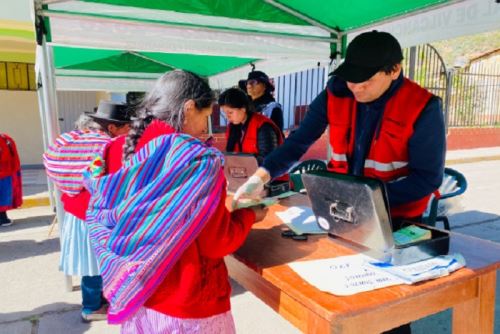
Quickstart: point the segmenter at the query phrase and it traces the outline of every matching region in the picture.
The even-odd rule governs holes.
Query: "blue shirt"
[[[436,190],[442,182],[446,145],[444,119],[441,106],[441,100],[434,95],[425,106],[415,124],[414,132],[408,143],[409,160],[408,165],[410,171],[408,176],[399,180],[386,183],[390,207],[395,206],[421,199]],[[324,89],[310,105],[305,117],[297,130],[290,134],[283,144],[266,157],[263,164],[273,178],[287,172],[290,168],[324,132],[328,125],[327,110],[327,93]],[[357,103],[356,129],[353,154],[349,161],[349,173],[355,175],[363,175],[364,162],[374,135],[376,135],[383,111],[387,102],[401,86],[403,82],[403,74],[399,78],[393,81],[388,90],[376,100],[369,103]],[[352,96],[344,80],[334,76],[328,81],[327,86],[334,95],[341,97]]]

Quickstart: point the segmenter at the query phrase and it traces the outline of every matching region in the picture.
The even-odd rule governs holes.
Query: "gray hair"
[[[86,114],[84,113],[79,116],[79,117],[74,124],[74,126],[75,130],[79,130],[83,131],[84,130],[99,131],[103,131],[103,129],[101,125],[100,125],[96,122],[90,117]]]

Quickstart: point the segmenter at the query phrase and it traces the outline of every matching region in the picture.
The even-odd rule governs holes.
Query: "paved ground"
[[[0,229],[0,334],[119,333],[118,327],[107,325],[104,321],[84,325],[79,319],[80,291],[65,292],[63,275],[57,270],[59,251],[58,227],[48,236],[53,216],[50,207],[36,207],[9,212],[10,216],[16,220],[14,225]],[[500,149],[495,149],[477,153],[467,151],[456,154],[453,158],[455,162],[472,161],[467,163],[455,164],[451,166],[465,174],[469,183],[469,189],[462,197],[458,207],[459,211],[451,216],[450,221],[454,231],[500,242],[500,164],[500,160],[478,159],[479,155],[490,156],[499,153]],[[283,334],[299,333],[296,329],[250,293],[245,290],[235,283],[231,300],[238,333],[255,333]],[[450,333],[451,312],[446,311],[418,321],[411,326],[416,334]],[[33,182],[33,187],[25,187],[31,195],[44,190],[44,177],[33,171],[23,175],[25,182]],[[500,302],[497,298],[495,333],[500,333]],[[74,285],[79,285],[75,278]],[[496,295],[500,295],[498,287]]]

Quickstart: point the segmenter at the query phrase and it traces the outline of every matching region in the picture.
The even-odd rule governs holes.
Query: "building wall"
[[[9,134],[16,142],[23,167],[32,166],[42,166],[43,142],[43,137],[38,104],[37,91],[32,91],[0,90],[0,132]],[[59,116],[64,119],[60,123],[62,131],[72,130],[72,126],[65,125],[65,123],[73,123],[79,113],[86,110],[91,111],[94,106],[97,106],[100,100],[110,100],[110,94],[105,92],[58,92],[58,102],[63,113]]]
[[[43,152],[43,141],[40,117],[39,113],[37,95],[36,91],[16,91],[0,90],[0,132],[9,134],[15,140],[19,153],[22,165],[42,165],[41,156]]]

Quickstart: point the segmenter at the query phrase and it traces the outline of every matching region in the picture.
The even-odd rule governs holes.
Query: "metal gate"
[[[312,69],[285,75],[274,78],[274,82],[276,90],[275,95],[277,101],[282,105],[284,113],[284,129],[292,129],[298,126],[300,122],[304,117],[307,110],[308,106],[319,93],[325,88],[326,82],[326,74],[328,69],[325,67],[317,67]]]
[[[450,88],[449,75],[443,60],[435,48],[428,44],[403,49],[403,56],[404,58],[402,64],[403,70],[403,74],[407,77],[441,98],[443,102],[443,110],[445,117],[446,124],[448,124]]]
[[[500,63],[497,58],[489,62],[488,60],[475,62],[466,68],[456,69],[449,71],[451,87],[451,94],[449,106],[450,111],[448,121],[449,126],[461,127],[474,126],[496,126],[500,125]]]

